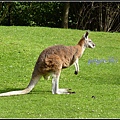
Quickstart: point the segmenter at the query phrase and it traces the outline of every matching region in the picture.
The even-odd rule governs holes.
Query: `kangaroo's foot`
[[[65,88],[61,88],[63,89],[58,89],[56,93],[57,94],[74,94],[76,92],[72,92],[71,89]],[[53,92],[53,94],[54,94],[54,93]]]

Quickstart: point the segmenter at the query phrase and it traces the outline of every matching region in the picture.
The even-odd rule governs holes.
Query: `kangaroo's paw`
[[[77,75],[78,73],[78,71],[75,71],[74,74]]]
[[[62,89],[58,89],[57,94],[74,94],[76,92],[71,92],[71,89],[64,88]]]

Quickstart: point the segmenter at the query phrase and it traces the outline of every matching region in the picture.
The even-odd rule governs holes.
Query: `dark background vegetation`
[[[119,32],[120,30],[120,2],[0,2],[0,25],[9,26],[41,26],[46,27],[63,28],[67,28],[84,30],[99,31],[104,31],[109,32],[107,31],[115,32]]]

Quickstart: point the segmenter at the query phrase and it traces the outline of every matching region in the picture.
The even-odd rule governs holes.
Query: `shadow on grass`
[[[36,91],[34,90],[29,93],[27,94],[43,94],[50,93],[51,95],[51,91]]]

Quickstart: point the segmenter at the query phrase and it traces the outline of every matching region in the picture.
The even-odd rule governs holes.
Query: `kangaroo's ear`
[[[85,38],[86,41],[88,38],[88,36],[89,32],[87,30],[83,37]]]
[[[89,32],[87,30],[85,34],[84,33],[84,38],[87,39],[88,37]]]

